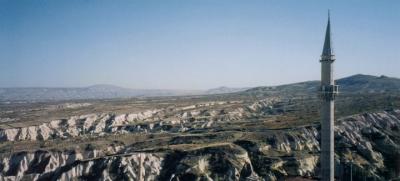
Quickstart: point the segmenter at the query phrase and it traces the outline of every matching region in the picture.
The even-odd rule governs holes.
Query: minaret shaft
[[[321,63],[321,87],[320,91],[321,97],[321,147],[321,155],[320,159],[321,167],[321,177],[322,181],[334,181],[334,101],[336,96],[338,92],[338,88],[335,84],[333,74],[333,63],[335,60],[331,44],[330,18],[328,16],[328,21],[324,44],[323,50],[320,61]]]
[[[329,86],[330,85],[334,85],[333,72],[333,62],[325,62],[321,63],[321,85]]]
[[[321,159],[320,157],[321,165],[321,177],[323,181],[333,181],[334,179],[334,103],[333,99],[328,101],[323,101],[322,105],[321,106],[321,120],[322,118],[321,127]]]

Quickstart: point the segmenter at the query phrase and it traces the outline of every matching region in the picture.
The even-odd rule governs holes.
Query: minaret
[[[321,155],[320,159],[321,163],[321,175],[322,181],[334,181],[334,103],[335,97],[338,92],[338,86],[335,84],[333,76],[333,64],[335,60],[335,55],[334,57],[331,41],[330,18],[329,11],[328,14],[328,21],[325,38],[323,49],[320,61],[321,63],[321,82],[320,95],[322,103],[321,106]]]

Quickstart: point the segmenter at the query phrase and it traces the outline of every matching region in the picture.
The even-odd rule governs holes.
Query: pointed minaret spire
[[[331,41],[331,37],[330,22],[330,13],[328,9],[328,21],[326,31],[325,39],[323,49],[322,56],[324,56],[328,57],[333,55],[333,50]]]

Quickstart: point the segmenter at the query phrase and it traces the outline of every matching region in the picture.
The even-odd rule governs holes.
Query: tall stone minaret
[[[333,76],[333,64],[335,60],[335,55],[334,57],[331,41],[330,18],[329,11],[328,14],[328,21],[325,38],[323,49],[320,61],[321,63],[321,82],[320,95],[322,101],[321,108],[321,155],[320,159],[321,163],[321,175],[322,181],[334,181],[334,101],[336,96],[338,92],[338,86],[335,84]]]

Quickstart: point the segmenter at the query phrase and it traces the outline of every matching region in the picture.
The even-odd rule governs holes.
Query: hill
[[[357,74],[355,75],[336,80],[336,82],[339,86],[339,90],[341,94],[348,94],[373,93],[382,93],[399,92],[400,88],[400,79],[391,77],[383,76],[375,76],[369,75]],[[269,86],[257,87],[249,89],[239,93],[243,94],[260,95],[279,95],[294,96],[311,95],[316,93],[320,85],[320,81],[307,81],[303,82],[290,84],[278,86]]]
[[[233,93],[247,90],[248,89],[250,88],[234,88],[222,86],[220,87],[219,87],[207,90],[207,91],[204,92],[207,94],[218,94]]]

